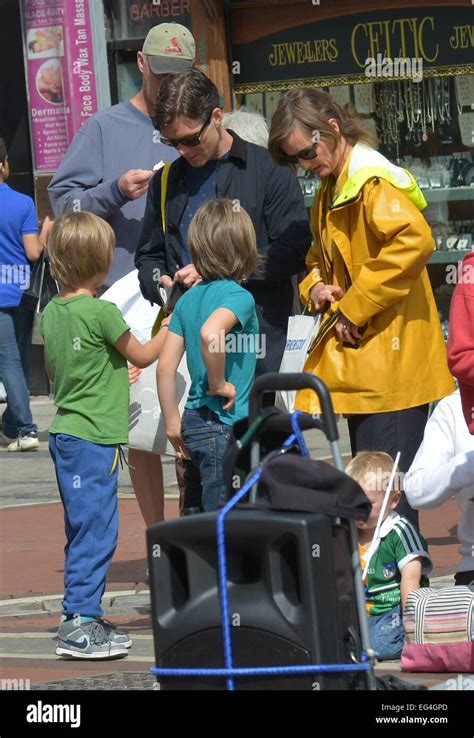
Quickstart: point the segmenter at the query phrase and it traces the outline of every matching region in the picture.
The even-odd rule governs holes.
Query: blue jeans
[[[223,461],[224,453],[230,438],[231,426],[221,422],[216,414],[205,406],[197,409],[185,409],[182,417],[181,434],[184,442],[191,455],[192,464],[196,473],[191,475],[185,471],[185,485],[187,498],[195,496],[189,488],[192,476],[192,485],[200,485],[202,490],[201,503],[203,510],[207,512],[215,510],[219,503],[224,502],[227,498],[227,491],[223,478]],[[196,478],[199,473],[200,479]]]
[[[101,601],[106,585],[106,576],[117,545],[118,535],[118,503],[117,498],[118,464],[114,463],[116,459],[117,445],[100,445],[65,434],[54,434],[50,435],[49,448],[55,467],[58,486],[63,505],[66,537],[64,572],[64,585],[63,614],[67,616],[77,615],[99,617],[103,615]]]
[[[0,379],[4,384],[7,396],[7,407],[3,414],[1,423],[3,432],[11,438],[16,438],[21,434],[37,431],[37,427],[33,420],[30,408],[28,370],[28,351],[34,316],[34,312],[18,308],[0,308]]]
[[[368,617],[369,631],[371,646],[376,651],[378,660],[387,660],[400,658],[404,642],[404,630],[400,605],[395,608],[381,615]]]

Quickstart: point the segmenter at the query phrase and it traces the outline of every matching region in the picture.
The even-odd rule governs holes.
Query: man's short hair
[[[52,275],[61,285],[74,289],[78,289],[97,275],[108,272],[113,258],[115,246],[115,235],[110,225],[94,213],[84,212],[70,212],[56,218],[48,241],[48,253],[50,258]]]
[[[0,164],[5,164],[5,163],[7,156],[7,151],[6,144],[4,139],[0,137]]]
[[[204,123],[215,108],[221,107],[219,94],[216,85],[203,73],[195,68],[178,75],[170,75],[163,80],[156,100],[154,121],[156,129],[161,131],[174,120],[179,117],[184,117]]]

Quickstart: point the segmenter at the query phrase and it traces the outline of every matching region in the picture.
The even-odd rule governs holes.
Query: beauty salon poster
[[[30,107],[30,118],[34,151],[34,172],[52,172],[56,170],[75,133],[97,109],[97,95],[94,71],[94,63],[89,4],[89,0],[23,0],[23,11],[28,94]]]

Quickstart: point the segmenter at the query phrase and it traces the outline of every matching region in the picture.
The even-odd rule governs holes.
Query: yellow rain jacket
[[[318,375],[328,385],[336,413],[367,414],[407,409],[437,400],[451,393],[456,388],[447,366],[446,351],[438,314],[426,267],[434,246],[431,230],[420,211],[427,204],[414,178],[408,171],[396,166],[377,151],[362,144],[356,144],[337,181],[332,193],[329,178],[323,180],[320,192],[313,205],[311,219],[314,240],[306,259],[309,274],[300,285],[300,299],[312,313],[316,309],[310,297],[311,288],[320,282],[341,285],[346,293],[325,312],[318,334],[310,349],[304,370]],[[340,312],[364,331],[357,348],[337,341],[334,327]],[[316,395],[307,389],[297,393],[296,408],[311,413],[320,411]]]

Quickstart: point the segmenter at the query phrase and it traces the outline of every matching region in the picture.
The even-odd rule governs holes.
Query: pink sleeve
[[[463,384],[474,386],[474,285],[466,284],[459,284],[456,288],[451,303],[449,326],[448,351],[448,365],[453,375]]]

